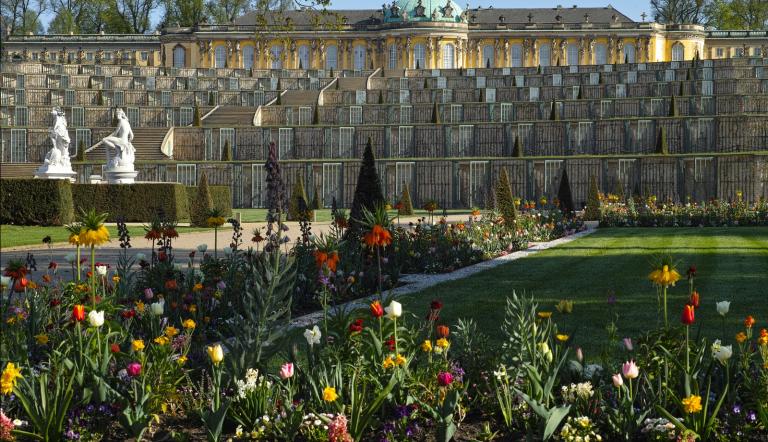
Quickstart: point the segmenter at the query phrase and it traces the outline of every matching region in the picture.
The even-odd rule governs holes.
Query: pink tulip
[[[623,384],[623,379],[620,374],[617,373],[612,376],[612,380],[613,384],[616,388],[620,388]]]
[[[625,362],[622,366],[622,373],[624,377],[630,380],[639,377],[639,367],[635,364],[634,360],[629,360],[631,361]]]
[[[633,343],[631,338],[623,338],[623,343],[627,351],[633,351]]]
[[[282,379],[287,379],[293,377],[294,373],[294,364],[289,362],[282,365],[279,374]]]
[[[139,376],[141,373],[142,367],[140,363],[136,362],[131,362],[133,363],[128,364],[126,370],[129,376],[134,377]]]
[[[453,381],[453,377],[451,373],[449,372],[440,372],[437,377],[438,383],[441,386],[449,386]]]

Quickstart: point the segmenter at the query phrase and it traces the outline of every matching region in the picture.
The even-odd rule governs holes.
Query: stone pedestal
[[[51,167],[47,165],[43,165],[35,171],[35,178],[42,179],[63,179],[68,180],[72,182],[76,182],[76,173],[70,169],[65,168],[61,167]]]
[[[104,174],[108,184],[133,184],[138,174],[133,167],[117,167],[117,168],[105,170]]]

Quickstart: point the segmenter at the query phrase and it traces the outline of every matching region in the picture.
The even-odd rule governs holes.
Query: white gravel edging
[[[437,274],[409,274],[399,280],[407,283],[388,292],[388,296],[399,297],[426,289],[445,282],[461,279],[531,255],[547,249],[571,242],[592,233],[597,229],[589,226],[586,230],[564,237],[543,243],[539,243],[526,249],[464,267],[449,273]],[[322,320],[323,312],[319,311],[292,319],[288,327],[290,329],[309,326]],[[351,301],[336,307],[345,310],[365,308],[378,296],[373,295]]]

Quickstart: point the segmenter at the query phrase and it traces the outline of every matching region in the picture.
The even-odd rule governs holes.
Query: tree
[[[512,193],[511,186],[506,168],[502,167],[495,188],[495,206],[500,213],[508,230],[515,228],[515,223],[517,216],[517,210]]]
[[[225,142],[222,153],[222,161],[229,162],[227,161],[232,161],[233,157],[233,153],[230,144],[229,140],[225,140]]]
[[[674,95],[672,95],[670,99],[669,111],[668,116],[673,117],[677,117],[678,115],[676,100]]]
[[[414,215],[414,210],[412,202],[410,195],[409,186],[405,184],[402,192],[400,202],[400,206],[398,210],[398,214],[404,216],[410,216]]]
[[[209,214],[214,207],[212,198],[208,184],[207,175],[203,170],[198,186],[195,198],[190,209],[190,220],[192,225],[200,227],[207,227],[207,221]]]
[[[195,102],[193,117],[193,125],[196,127],[201,127],[202,123],[201,122],[201,115],[199,105]]]
[[[705,21],[704,4],[704,0],[650,0],[651,10],[656,21],[662,23],[679,24],[677,23],[694,24],[701,24]]]
[[[320,105],[318,104],[316,104],[314,108],[313,119],[313,125],[318,125],[320,124],[319,109]]]
[[[386,201],[382,193],[380,180],[376,166],[372,143],[370,136],[367,141],[357,182],[354,194],[352,206],[350,213],[350,229],[357,230],[361,227],[359,223],[363,218],[363,208],[373,212],[378,206],[383,206]]]
[[[164,0],[163,2],[165,13],[161,23],[166,27],[178,26],[185,27],[191,27],[197,24],[209,21],[208,11],[204,4],[203,0]]]
[[[47,0],[0,0],[0,16],[3,22],[3,29],[13,35],[25,35],[31,32],[35,34],[43,34],[43,26],[40,18],[47,11],[48,5]]]
[[[288,211],[288,220],[295,221],[301,221],[309,219],[309,214],[306,191],[305,192],[304,181],[301,173],[297,172],[295,181],[291,193]]]
[[[206,5],[206,9],[208,10],[208,14],[213,22],[219,24],[225,24],[233,22],[238,17],[244,14],[249,8],[250,4],[250,0],[218,0],[216,1],[209,1]]]
[[[706,24],[717,29],[750,30],[764,30],[768,21],[768,2],[761,0],[712,0],[705,5]]]
[[[380,89],[379,91],[378,100],[378,104],[384,104],[383,92]]]
[[[439,110],[438,105],[436,100],[433,105],[432,114],[432,123],[435,124],[440,124]]]
[[[518,158],[522,158],[524,155],[524,150],[521,145],[520,137],[519,136],[515,137],[515,138],[513,150],[513,155],[511,156]]]
[[[661,126],[659,130],[657,138],[656,151],[657,154],[668,155],[669,153],[665,127]]]
[[[559,115],[557,111],[556,101],[552,101],[551,104],[550,119],[551,121],[555,121],[559,120]]]
[[[600,219],[600,205],[599,190],[596,177],[594,175],[590,175],[590,185],[587,199],[587,203],[584,214],[584,220],[594,221]]]
[[[104,103],[103,93],[101,89],[99,89],[97,93],[96,100],[96,104],[103,107]],[[113,126],[116,125],[116,124],[113,124]],[[114,119],[113,122],[114,123]]]
[[[578,87],[577,101],[578,100],[582,100],[583,98],[583,88],[580,84]]]
[[[314,195],[311,203],[309,209],[314,210],[318,210],[321,208],[320,197],[320,188],[317,186],[315,186],[314,193]]]
[[[54,33],[67,34],[71,32],[76,34],[81,33],[97,33],[101,31],[111,31],[111,29],[107,29],[108,22],[114,22],[115,18],[110,15],[110,10],[111,0],[50,0],[50,5],[51,9],[55,15],[48,27],[48,33]]]
[[[85,151],[87,148],[83,139],[79,141],[77,154],[74,160],[82,162],[86,161],[86,155]]]
[[[573,213],[575,209],[572,194],[570,183],[568,178],[567,169],[566,167],[563,167],[563,172],[561,177],[560,184],[558,190],[557,196],[559,203],[559,207],[563,212],[568,213]]]
[[[109,8],[106,14],[106,27],[109,32],[114,33],[129,33],[144,34],[151,28],[150,15],[158,5],[159,0],[109,0]]]

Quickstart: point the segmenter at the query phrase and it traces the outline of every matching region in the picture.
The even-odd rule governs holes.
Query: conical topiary
[[[578,87],[577,101],[578,100],[582,100],[583,98],[583,88],[580,84]]]
[[[656,149],[656,153],[663,155],[668,155],[669,153],[665,127],[661,126],[659,130],[657,140]]]
[[[435,124],[440,124],[440,122],[439,111],[437,102],[436,101],[433,103],[432,116],[432,123]]]
[[[113,109],[115,110],[112,113],[112,121],[111,123],[112,127],[117,127],[118,123],[117,113],[116,115],[116,113],[117,109]]]
[[[195,103],[193,114],[193,124],[195,127],[199,127],[202,125],[201,121],[201,117],[199,105]]]
[[[86,153],[85,151],[87,147],[86,146],[84,140],[80,139],[78,146],[77,156],[76,154],[75,160],[81,162],[86,161]]]
[[[275,104],[277,106],[283,105],[282,104],[282,95],[278,90],[276,99]]]
[[[208,95],[208,106],[215,106],[214,94],[211,92],[209,92]]]
[[[330,68],[329,77],[332,78],[336,75],[334,75],[334,71],[333,67]]]
[[[88,81],[87,87],[88,89],[92,89],[93,87],[92,77],[89,76]]]
[[[233,159],[232,150],[230,145],[229,140],[225,140],[225,142],[222,153],[222,157],[221,160],[227,162],[232,160]]]
[[[596,177],[593,174],[590,178],[590,185],[587,199],[587,203],[584,214],[584,220],[591,221],[596,221],[600,219],[600,207],[599,190]]]
[[[315,186],[314,195],[311,203],[309,208],[312,210],[318,210],[321,208],[320,197],[320,190],[318,186]]]
[[[379,206],[383,206],[386,202],[381,189],[381,184],[375,162],[375,157],[373,152],[372,139],[369,137],[367,141],[357,182],[354,194],[350,215],[350,229],[354,230],[358,230],[360,226],[359,221],[363,220],[363,208],[373,212]]]
[[[670,99],[669,111],[669,115],[667,116],[673,117],[677,117],[678,115],[676,100],[674,95],[672,95]]]
[[[624,180],[618,179],[616,185],[615,193],[621,201],[624,201],[625,197],[625,193],[623,181]]]
[[[414,215],[414,210],[412,202],[410,195],[409,186],[405,183],[402,193],[400,201],[400,206],[398,210],[398,214],[404,216],[410,216]]]
[[[378,104],[384,104],[383,91],[379,90],[378,99]]]
[[[524,150],[521,144],[520,136],[516,136],[514,142],[512,156],[518,158],[522,158],[524,155]]]
[[[97,105],[102,106],[104,105],[104,101],[103,94],[101,90],[98,90],[96,97],[96,103]]]
[[[680,82],[679,87],[678,95],[681,96],[685,95],[684,92],[684,82]]]
[[[423,84],[423,89],[425,90],[429,89],[428,80],[425,76]]]
[[[303,70],[303,63],[301,58],[299,58],[298,68],[299,70]]]
[[[551,121],[555,121],[559,120],[559,116],[557,110],[556,102],[552,100],[551,104],[550,119]]]
[[[202,227],[207,227],[207,221],[209,214],[214,207],[210,191],[207,180],[207,174],[203,171],[198,185],[196,195],[191,207],[190,208],[190,221],[193,226]]]
[[[319,112],[319,104],[316,104],[314,108],[313,119],[312,124],[314,125],[318,125],[320,124],[319,119],[320,121]]]
[[[307,198],[306,191],[305,191],[303,178],[301,173],[297,172],[295,181],[291,193],[288,211],[288,220],[295,221],[301,221],[309,219]]]
[[[486,58],[486,66],[484,67],[488,68],[491,68],[491,62],[489,57],[487,60]]]
[[[624,64],[629,64],[629,59],[628,54],[625,54],[624,60]]]
[[[571,213],[575,211],[574,205],[570,183],[568,178],[567,169],[566,167],[563,167],[563,172],[561,177],[560,184],[557,195],[560,210],[566,213]]]
[[[495,188],[495,206],[501,215],[507,228],[512,230],[515,226],[515,221],[517,217],[517,210],[512,193],[511,186],[506,168],[502,167]]]
[[[415,67],[416,70],[419,70],[420,69],[420,65],[419,60],[416,60]]]

